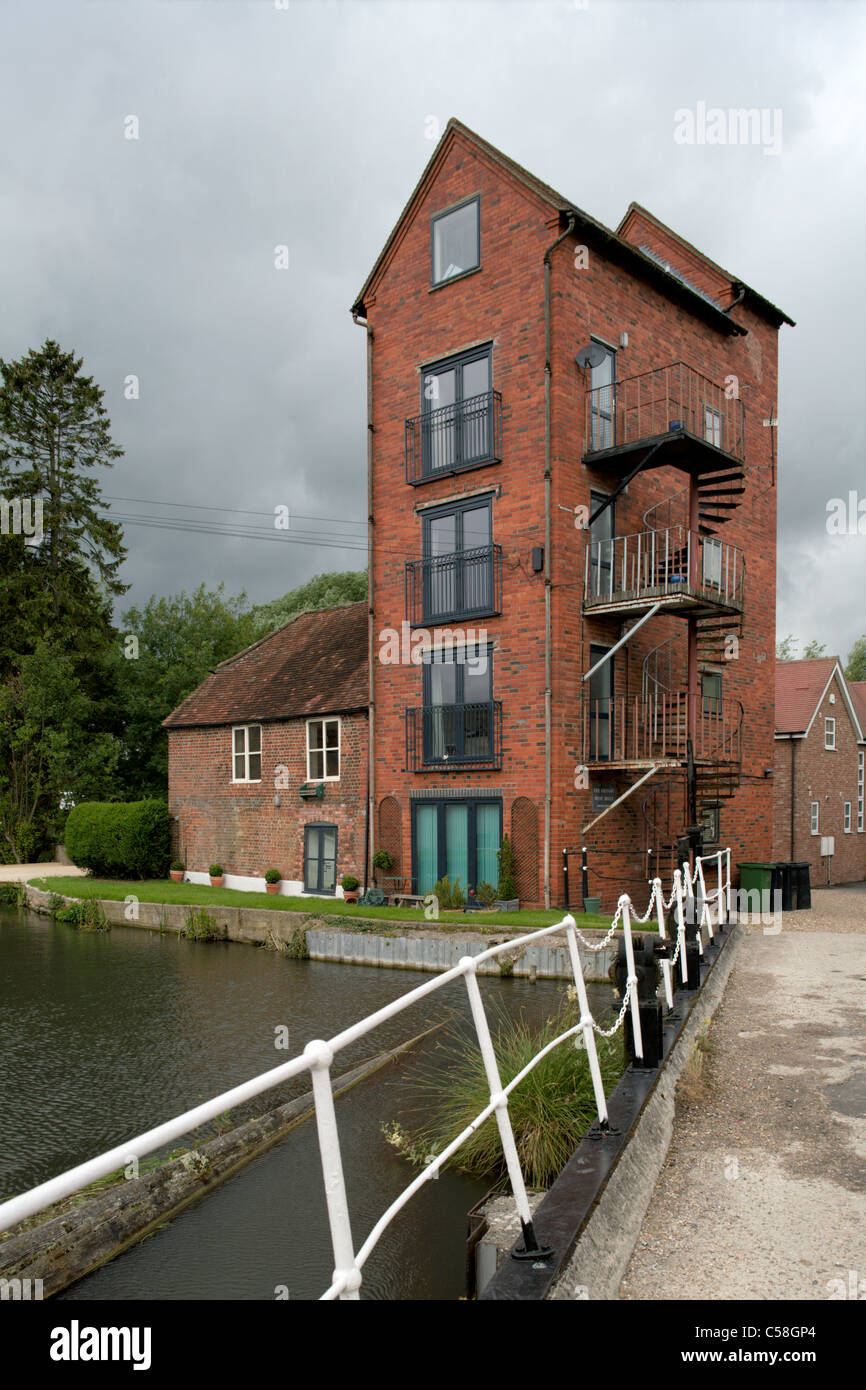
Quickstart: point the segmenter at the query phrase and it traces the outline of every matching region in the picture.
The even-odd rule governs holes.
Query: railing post
[[[643,1061],[643,1045],[640,1021],[640,1011],[637,995],[637,980],[630,924],[628,895],[621,895],[618,906],[621,908],[626,956],[628,970],[627,987],[630,992],[630,1000],[635,1056],[636,1060]]]
[[[490,1092],[490,1099],[495,1108],[495,1113],[507,1169],[524,1237],[524,1249],[513,1252],[518,1259],[544,1259],[553,1254],[551,1250],[539,1247],[534,1229],[519,1158],[508,1111],[508,1099],[503,1090],[488,1024],[476,976],[476,965],[472,957],[463,957],[459,964],[463,970],[472,1014]]]
[[[730,872],[731,864],[731,852],[729,846],[726,850],[726,918],[730,922],[731,906],[731,876]]]
[[[683,877],[680,869],[675,869],[674,874],[674,881],[676,908],[677,934],[679,947],[680,971],[682,984],[688,984],[688,971],[686,951],[685,910],[683,896]]]
[[[575,982],[580,1012],[580,1025],[582,1029],[589,1064],[600,1128],[607,1129],[609,1124],[606,1100],[596,1047],[592,1016],[590,1011],[584,978],[579,956],[574,920],[567,919],[566,931],[569,954]]]
[[[662,882],[659,877],[655,877],[652,882],[656,905],[657,920],[660,939],[667,940],[664,918]],[[673,999],[670,958],[662,958],[661,962],[666,1000],[669,1010],[673,1010]]]
[[[720,928],[726,925],[727,919],[724,902],[723,889],[722,858],[722,852],[719,850],[717,859],[718,901],[718,924]]]
[[[340,1301],[358,1301],[362,1276],[356,1265],[329,1069],[335,1056],[329,1045],[321,1040],[313,1040],[304,1048],[304,1056],[309,1059],[317,1128],[328,1215],[335,1264],[334,1281],[343,1276],[346,1284],[339,1295]]]

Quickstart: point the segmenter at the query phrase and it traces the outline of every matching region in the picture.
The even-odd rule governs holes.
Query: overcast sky
[[[292,510],[291,543],[127,525],[129,603],[207,583],[265,602],[321,571],[365,566],[364,336],[348,310],[433,149],[430,134],[453,114],[611,228],[634,198],[797,321],[780,332],[780,546],[778,632],[818,638],[843,656],[866,627],[866,535],[828,536],[827,503],[854,490],[866,509],[864,253],[866,7],[857,0],[786,3],[468,0],[461,2],[368,0],[0,0],[0,285],[0,357],[19,357],[51,336],[80,355],[105,392],[115,438],[126,452],[102,484],[116,514],[235,529],[267,526],[277,504]],[[699,104],[781,111],[781,149],[675,143],[675,113]],[[125,399],[124,382],[138,377],[140,399]],[[278,245],[288,246],[289,269],[274,267]]]

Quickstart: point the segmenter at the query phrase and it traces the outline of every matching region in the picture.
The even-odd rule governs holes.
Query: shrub
[[[586,1051],[569,1038],[547,1053],[509,1096],[509,1113],[524,1176],[529,1186],[544,1189],[554,1180],[597,1115]],[[489,1086],[477,1042],[454,1035],[446,1044],[446,1056],[438,1055],[435,1067],[420,1074],[419,1083],[425,1110],[433,1117],[413,1135],[403,1137],[400,1147],[407,1156],[440,1152],[489,1104]],[[502,1081],[506,1086],[544,1046],[579,1021],[576,1006],[570,999],[539,1029],[533,1029],[522,1019],[516,1022],[500,1016],[493,1040]],[[501,1177],[506,1171],[496,1119],[491,1116],[473,1133],[449,1161],[454,1167],[484,1177]],[[610,1039],[595,1037],[606,1094],[623,1073],[622,1030]]]
[[[15,906],[18,904],[18,887],[17,883],[12,882],[0,884],[0,904],[5,904]]]
[[[372,862],[374,869],[378,869],[385,873],[393,867],[393,857],[386,849],[380,849],[375,852]]]
[[[499,871],[498,892],[498,899],[505,901],[517,898],[514,870],[515,870],[513,853],[507,834],[502,840],[500,849],[497,855]]]
[[[91,870],[95,875],[110,877],[165,878],[170,860],[168,811],[165,803],[154,798],[131,803],[95,802],[82,803],[70,810],[66,827],[66,848],[74,864]]]
[[[53,914],[55,920],[73,925],[77,930],[85,932],[105,932],[111,930],[111,925],[100,903],[95,899],[77,900],[68,906],[58,908]]]
[[[264,876],[266,883],[273,884],[280,882],[282,877],[279,870],[272,868],[267,870]]]
[[[433,892],[438,900],[440,910],[459,910],[465,903],[465,895],[458,877],[452,887],[449,876],[445,875],[434,886]]]
[[[211,864],[209,868],[209,876],[213,878],[223,877],[223,866],[217,863],[218,864]]]
[[[476,894],[478,899],[484,907],[491,907],[497,897],[496,890],[488,883],[483,881],[477,885]]]
[[[341,886],[344,891],[354,892],[359,886],[359,879],[352,875],[344,875],[341,880]]]
[[[214,917],[203,908],[193,908],[188,911],[186,922],[180,929],[178,935],[182,937],[199,941],[210,941],[220,939],[223,934]]]
[[[171,872],[185,872],[185,867],[184,863],[178,860],[173,860],[170,865]]]

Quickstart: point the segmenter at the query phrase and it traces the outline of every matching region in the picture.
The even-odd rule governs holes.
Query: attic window
[[[431,281],[434,286],[480,267],[480,199],[475,197],[455,208],[433,217],[431,228]]]

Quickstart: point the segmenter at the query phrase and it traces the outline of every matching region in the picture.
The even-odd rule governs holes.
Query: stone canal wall
[[[453,967],[466,955],[476,956],[492,945],[529,932],[532,927],[486,934],[469,931],[444,931],[416,924],[370,919],[362,931],[328,925],[328,918],[280,909],[250,908],[206,904],[206,910],[212,915],[227,940],[261,945],[270,937],[289,945],[299,932],[305,933],[308,954],[312,960],[426,971],[437,974]],[[482,964],[477,973],[528,978],[572,979],[565,936],[549,938],[516,951],[513,957],[495,959]],[[98,900],[110,923],[178,933],[185,924],[190,905]],[[585,979],[606,981],[617,952],[615,941],[596,953],[579,948]],[[51,892],[27,886],[27,899],[32,911],[47,912]]]

